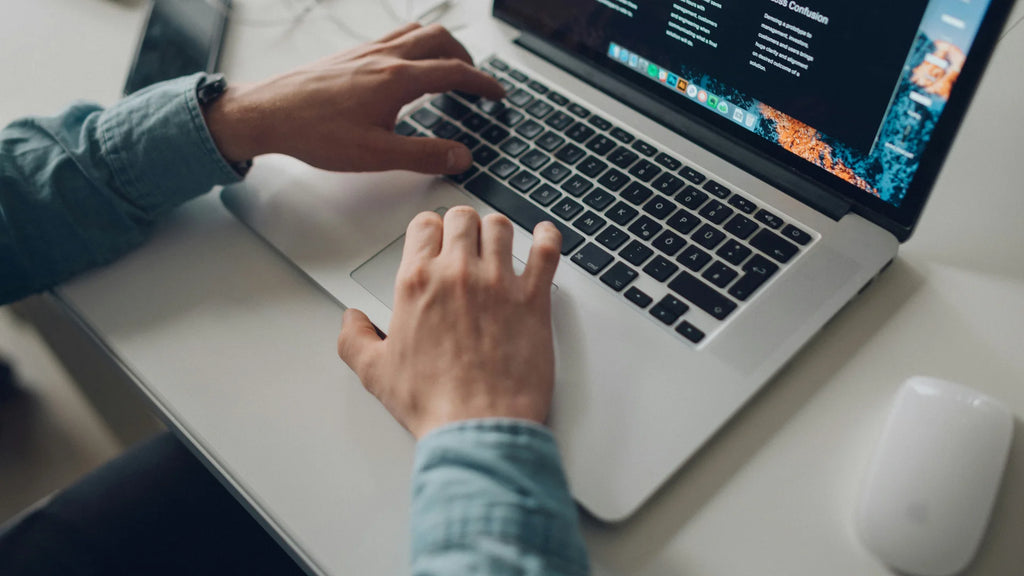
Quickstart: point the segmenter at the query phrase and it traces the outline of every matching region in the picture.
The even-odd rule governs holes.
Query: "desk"
[[[833,320],[748,407],[630,521],[607,527],[585,518],[586,538],[601,571],[649,575],[889,575],[857,541],[850,522],[864,472],[896,388],[907,376],[923,373],[963,382],[1006,401],[1017,415],[1015,444],[991,526],[971,574],[1019,574],[1024,561],[1024,341],[1024,226],[1020,225],[1024,202],[1018,170],[1024,148],[1015,138],[1024,124],[1024,28],[1021,24],[1003,39],[915,236],[884,276]],[[56,292],[68,309],[130,374],[164,416],[261,518],[315,570],[325,574],[401,574],[407,571],[409,481],[413,444],[333,353],[342,310],[235,220],[211,193],[169,217],[146,246],[116,264],[76,280]],[[28,113],[51,112],[78,96],[112,104],[118,95],[144,16],[142,3],[105,0],[0,0],[0,70],[5,80],[0,122]],[[356,43],[330,21],[314,16],[292,27],[232,26],[227,39],[222,66],[233,80],[256,79]],[[395,26],[377,3],[339,0],[328,5],[339,17],[374,36]],[[464,0],[446,22],[468,22],[487,13],[483,2]],[[279,5],[268,0],[238,0],[242,13],[254,17]],[[303,415],[301,429],[282,429],[275,416],[289,411]],[[1016,6],[1011,22],[1024,16],[1024,5]],[[289,403],[279,403],[282,388],[289,390]]]

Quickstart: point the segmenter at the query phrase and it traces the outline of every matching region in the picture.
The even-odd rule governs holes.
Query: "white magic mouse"
[[[1003,404],[963,385],[925,377],[914,377],[907,380],[898,392],[870,470],[856,518],[856,526],[863,544],[887,565],[902,572],[922,576],[948,576],[962,571],[973,558],[985,532],[1002,477],[1013,435],[1014,416]]]

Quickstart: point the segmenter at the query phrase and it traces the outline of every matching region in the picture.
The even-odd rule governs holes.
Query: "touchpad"
[[[401,262],[404,247],[405,235],[404,233],[385,248],[360,266],[351,273],[352,278],[393,311],[394,301],[394,292],[396,276]],[[525,269],[525,264],[513,255],[512,262],[515,273],[519,276]],[[557,286],[552,283],[552,293],[557,292]]]

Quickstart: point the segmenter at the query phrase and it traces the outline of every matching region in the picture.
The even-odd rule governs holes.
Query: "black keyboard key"
[[[698,271],[706,265],[712,258],[710,255],[694,245],[691,245],[685,249],[677,259],[677,261],[693,271]]]
[[[752,250],[736,240],[729,240],[720,247],[716,253],[727,262],[737,266],[751,254]]]
[[[684,270],[669,285],[668,287],[718,320],[724,320],[730,313],[736,309],[736,304],[699,279]]]
[[[537,149],[532,149],[520,158],[520,162],[525,166],[533,170],[538,170],[550,161],[550,157]]]
[[[800,245],[805,245],[811,240],[811,236],[809,234],[790,224],[787,224],[783,229],[781,233],[783,237],[795,242]]]
[[[627,299],[636,305],[641,308],[646,308],[653,300],[650,296],[635,287],[632,287],[626,291],[625,296]]]
[[[668,230],[664,230],[652,243],[653,247],[669,256],[674,256],[678,251],[682,249],[686,242],[683,238]]]
[[[667,225],[681,234],[687,235],[703,221],[683,208],[675,213],[666,221]]]
[[[782,219],[772,213],[762,209],[755,214],[754,219],[773,229],[778,229],[783,223]]]
[[[601,232],[596,238],[597,242],[601,244],[610,250],[617,250],[629,237],[626,232],[612,225],[610,225]]]
[[[696,185],[700,184],[706,180],[706,176],[692,167],[686,166],[679,171],[679,173],[682,177]]]
[[[562,106],[568,104],[569,100],[564,96],[554,91],[550,91],[547,95],[547,98],[556,104]]]
[[[523,193],[527,193],[528,192],[540,183],[540,179],[532,173],[525,170],[522,170],[512,177],[509,181],[512,187]]]
[[[586,148],[601,156],[605,155],[616,147],[617,143],[613,140],[602,134],[598,134],[589,140],[586,145]]]
[[[642,216],[629,226],[628,231],[643,240],[649,240],[662,230],[663,226],[646,216]]]
[[[594,178],[607,168],[607,164],[596,157],[592,155],[590,155],[580,162],[576,167],[579,172],[589,177]]]
[[[455,182],[461,184],[465,182],[479,172],[479,170],[476,166],[472,166],[462,173],[454,175],[449,176],[450,179]]]
[[[479,133],[482,139],[492,144],[497,144],[509,136],[509,131],[497,125],[491,124]]]
[[[643,182],[647,182],[656,176],[661,173],[661,169],[646,159],[642,159],[633,165],[629,172],[632,175]]]
[[[726,231],[741,239],[745,239],[755,232],[758,228],[756,223],[741,214],[737,214],[724,225]]]
[[[522,121],[526,117],[523,113],[517,110],[511,108],[507,108],[494,116],[501,123],[509,127],[513,127]]]
[[[553,213],[566,220],[570,220],[576,216],[583,208],[580,204],[569,198],[564,198],[551,209]]]
[[[508,73],[512,78],[519,82],[526,82],[530,79],[525,74],[518,70],[512,68]]]
[[[650,309],[650,314],[662,322],[669,325],[674,324],[685,312],[689,310],[689,306],[683,302],[671,295],[667,295]]]
[[[564,224],[553,220],[549,215],[513,190],[486,173],[474,177],[464,186],[468,191],[507,216],[514,222],[528,231],[532,232],[535,226],[542,221],[552,221],[562,234],[562,245],[561,254],[566,255],[572,252],[583,240],[583,236]]]
[[[506,179],[518,170],[518,166],[513,162],[506,158],[499,158],[496,162],[492,163],[489,168],[491,172],[492,172],[501,179]]]
[[[704,184],[703,188],[707,191],[720,198],[725,199],[731,194],[731,190],[723,185],[713,180],[709,180]]]
[[[743,268],[744,274],[729,290],[729,294],[741,301],[745,301],[773,275],[778,270],[778,266],[760,255],[755,255]]]
[[[651,157],[658,153],[657,149],[653,146],[646,142],[642,140],[636,140],[630,145],[633,149],[648,157]]]
[[[705,224],[690,236],[696,243],[708,249],[713,249],[721,243],[725,238],[725,234],[719,230],[707,224]]]
[[[574,164],[586,155],[585,151],[574,144],[570,143],[564,146],[555,154],[556,158],[570,165]]]
[[[609,218],[616,223],[623,226],[627,224],[636,217],[640,212],[621,201],[620,201],[605,213]]]
[[[507,108],[503,102],[482,99],[475,104],[477,108],[486,115],[493,117]]]
[[[529,88],[530,88],[539,94],[546,94],[549,90],[546,86],[535,80],[531,80],[528,84]]]
[[[677,199],[686,207],[692,210],[698,209],[702,204],[708,200],[709,196],[704,192],[692,186],[688,186],[678,195]]]
[[[526,108],[526,112],[531,116],[538,119],[542,119],[552,112],[555,108],[547,102],[538,99],[536,100]]]
[[[733,214],[733,210],[720,202],[716,200],[713,200],[706,204],[699,212],[700,215],[712,222],[716,224],[720,224]]]
[[[702,277],[714,285],[720,288],[724,288],[730,282],[738,276],[738,272],[720,262],[716,261],[709,265],[702,275]]]
[[[454,90],[456,91],[452,92],[464,101],[468,103],[473,104],[479,101],[482,97],[476,94],[472,94],[464,91]]]
[[[515,132],[523,137],[527,139],[533,139],[544,131],[543,126],[533,120],[528,120],[516,127]]]
[[[700,342],[705,337],[704,333],[693,325],[686,321],[683,321],[680,325],[676,327],[676,332],[678,333],[688,340],[695,344]]]
[[[481,146],[473,151],[473,158],[475,163],[481,166],[486,166],[500,156],[498,152],[487,146]]]
[[[410,136],[417,132],[416,128],[410,124],[404,121],[401,121],[396,124],[395,133],[401,136]]]
[[[659,282],[664,282],[676,272],[679,270],[679,267],[664,257],[659,255],[644,267],[643,271]]]
[[[582,176],[573,174],[574,175],[564,182],[561,186],[562,189],[571,195],[577,197],[581,196],[592,188],[593,188],[593,183]]]
[[[643,208],[643,211],[659,219],[663,219],[676,210],[676,205],[662,196],[658,195],[654,195],[656,196],[646,203]]]
[[[614,193],[623,187],[629,181],[628,177],[617,169],[611,168],[605,172],[597,182]]]
[[[587,125],[581,122],[577,122],[565,131],[566,136],[577,143],[583,143],[593,136],[595,133],[594,129]]]
[[[784,239],[777,234],[767,229],[761,229],[750,241],[751,245],[777,261],[784,263],[788,262],[799,250],[797,246]]]
[[[581,118],[584,118],[590,114],[588,110],[582,106],[576,103],[572,103],[567,106],[568,110],[573,114]]]
[[[653,250],[634,239],[619,253],[627,262],[637,266],[641,265],[653,254]]]
[[[447,94],[442,94],[431,100],[431,104],[436,108],[448,116],[458,121],[470,113],[470,108],[453,97]]]
[[[601,277],[601,281],[616,291],[621,291],[638,276],[637,272],[623,263],[619,262],[614,265]]]
[[[505,78],[496,77],[497,81],[502,87],[505,91],[507,93],[515,88],[515,85],[509,80]]]
[[[543,184],[533,192],[530,197],[542,206],[548,206],[561,197],[561,193],[558,190],[547,184]]]
[[[516,137],[512,137],[507,140],[500,146],[500,150],[511,157],[516,157],[529,148],[529,145],[524,141]]]
[[[613,256],[595,244],[589,242],[579,251],[571,257],[571,260],[592,275],[599,273],[613,261]]]
[[[474,136],[468,133],[464,132],[458,136],[453,139],[457,142],[461,143],[471,150],[473,150],[476,146],[480,144],[480,140]]]
[[[605,225],[607,222],[592,211],[588,211],[574,221],[573,226],[582,232],[587,235],[593,235]]]
[[[752,202],[738,195],[735,195],[728,200],[729,204],[746,214],[752,214],[756,209],[756,205]]]
[[[559,130],[564,130],[574,122],[573,118],[564,112],[560,111],[556,111],[550,115],[545,120],[545,124]]]
[[[444,120],[435,125],[432,133],[439,138],[444,139],[454,139],[462,133],[454,124],[448,121]]]
[[[411,115],[412,119],[425,128],[430,129],[441,121],[441,117],[434,112],[425,107],[417,110]]]
[[[509,67],[507,63],[495,57],[489,60],[488,63],[491,66],[501,71],[508,71]]]
[[[540,175],[549,181],[555,184],[559,184],[561,182],[571,174],[571,170],[563,164],[555,162],[546,167],[540,173]]]
[[[623,143],[628,144],[632,142],[635,138],[635,136],[621,128],[616,127],[610,131],[610,134],[616,139]]]
[[[462,125],[472,132],[478,133],[490,125],[489,121],[484,117],[475,113],[473,113],[462,119]]]
[[[656,162],[664,167],[669,170],[675,170],[679,169],[683,165],[680,161],[664,153],[659,153],[655,158]]]
[[[635,205],[642,205],[646,200],[652,196],[653,192],[642,184],[635,182],[630,182],[620,194],[621,197]]]
[[[595,114],[594,114],[589,117],[587,121],[596,128],[600,130],[608,130],[612,125],[609,121]]]
[[[609,192],[602,189],[598,188],[586,196],[583,200],[584,203],[598,211],[602,211],[610,205],[614,200],[614,195]]]
[[[674,195],[677,191],[683,187],[684,183],[681,179],[675,176],[670,173],[666,172],[654,180],[652,184],[655,190],[664,194],[670,197]]]
[[[638,154],[624,147],[619,147],[607,157],[609,162],[617,167],[625,169],[639,158]]]
[[[527,91],[523,89],[518,89],[507,95],[506,100],[514,105],[518,107],[524,107],[531,103],[534,99],[532,95]]]
[[[564,138],[553,132],[549,131],[539,137],[535,142],[537,146],[549,152],[553,151],[559,147],[565,141]]]

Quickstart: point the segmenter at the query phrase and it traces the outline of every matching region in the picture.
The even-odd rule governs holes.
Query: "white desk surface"
[[[990,529],[970,574],[1007,575],[1024,571],[1024,383],[1024,188],[1019,171],[1024,152],[1019,136],[1024,125],[1024,23],[1003,38],[915,236],[877,283],[845,309],[767,388],[633,519],[613,527],[585,520],[587,540],[596,562],[624,575],[889,575],[856,541],[851,520],[860,485],[895,389],[909,375],[927,374],[963,382],[1004,400],[1018,416],[1014,447]],[[146,246],[116,264],[59,289],[60,297],[133,376],[156,404],[264,518],[314,566],[325,574],[401,574],[407,572],[407,503],[413,443],[363,389],[333,351],[342,310],[236,221],[212,193],[175,212]],[[119,94],[145,16],[142,2],[102,0],[0,0],[1,123],[29,113],[52,113],[76,97],[112,104]],[[235,80],[253,80],[357,43],[317,12],[294,27],[232,26],[221,67]],[[341,0],[326,3],[336,15],[373,36],[395,26],[375,1]],[[243,16],[263,19],[281,8],[275,0],[235,0]],[[464,0],[446,23],[467,22],[488,12],[484,2]],[[302,429],[281,429],[275,416],[289,411],[304,415]],[[1010,22],[1024,17],[1024,5],[1018,3]]]

